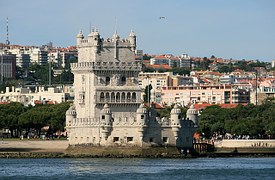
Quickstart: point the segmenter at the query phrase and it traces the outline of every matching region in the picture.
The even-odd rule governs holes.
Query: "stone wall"
[[[264,147],[275,147],[275,139],[269,140],[271,139],[265,140],[267,139],[261,139],[243,140],[233,140],[229,139],[231,140],[224,140],[215,142],[215,147],[220,148],[238,148],[257,147],[263,148]]]

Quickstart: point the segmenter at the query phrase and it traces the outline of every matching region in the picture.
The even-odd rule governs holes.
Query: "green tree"
[[[151,95],[152,85],[150,84],[145,87],[145,91],[143,92],[145,92],[144,99],[145,104],[146,103],[151,102]]]

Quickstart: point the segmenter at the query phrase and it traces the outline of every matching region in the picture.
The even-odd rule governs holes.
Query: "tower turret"
[[[99,51],[100,41],[100,35],[97,29],[93,29],[88,36],[88,40],[89,44],[97,48],[95,49],[98,51]]]
[[[114,42],[114,58],[115,60],[119,60],[118,53],[118,47],[117,49],[119,39],[121,38],[119,36],[116,31],[115,33],[112,37],[112,41]]]
[[[69,134],[70,136],[70,127],[75,123],[75,119],[77,114],[76,115],[76,110],[74,105],[69,106],[71,107],[66,111],[66,124],[67,136],[70,137]]]
[[[145,107],[143,103],[141,104],[140,105],[136,112],[136,116],[137,122],[140,127],[138,129],[138,134],[140,142],[141,144],[142,142],[145,128],[147,127],[146,122],[148,119],[147,113],[147,109]]]
[[[130,45],[131,46],[131,50],[134,51],[136,50],[136,37],[135,33],[131,30],[129,37]]]
[[[84,39],[84,36],[81,30],[77,35],[76,38],[76,43],[78,47],[81,43],[81,40]]]
[[[106,141],[108,137],[108,136],[111,131],[112,125],[112,114],[110,109],[107,103],[106,103],[100,113],[100,128],[102,136]]]
[[[180,130],[181,124],[180,126],[181,115],[180,117],[181,111],[178,105],[176,104],[175,103],[173,110],[172,108],[170,117],[171,121],[171,124],[172,130],[176,139],[177,139],[179,130]]]
[[[147,116],[147,109],[145,107],[143,103],[142,103],[137,110],[136,115],[137,122],[139,125],[143,125],[142,126],[146,124]]]
[[[194,125],[197,125],[198,127],[198,113],[196,109],[195,110],[193,103],[187,111],[186,114],[186,119],[189,120],[193,121]]]
[[[171,125],[174,126],[178,126],[180,125],[181,115],[180,117],[181,111],[178,105],[176,104],[175,104],[173,109],[171,111]]]

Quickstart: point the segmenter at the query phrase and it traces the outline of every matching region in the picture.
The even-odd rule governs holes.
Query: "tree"
[[[232,72],[233,69],[226,65],[221,65],[220,67],[219,65],[217,71],[221,73],[227,73]]]
[[[174,74],[185,75],[190,75],[190,69],[185,68],[181,67],[175,67],[170,70],[168,71],[172,71]]]
[[[146,103],[151,102],[151,95],[152,85],[150,84],[146,86],[145,89],[144,102]]]
[[[1,116],[0,123],[0,127],[5,128],[10,130],[12,138],[13,137],[18,135],[18,131],[20,128],[18,121],[18,119],[19,115],[27,111],[28,107],[23,106],[21,103],[13,102],[12,103],[1,105],[0,106],[0,118]],[[15,131],[15,136],[14,134]]]

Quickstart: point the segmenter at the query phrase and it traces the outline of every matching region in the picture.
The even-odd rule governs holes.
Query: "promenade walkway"
[[[66,140],[21,140],[0,140],[0,152],[64,152],[67,147],[68,147],[68,141]]]

